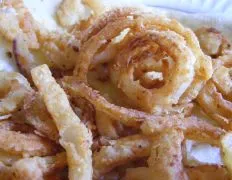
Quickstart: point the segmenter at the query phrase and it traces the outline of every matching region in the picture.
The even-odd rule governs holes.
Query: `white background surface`
[[[105,0],[103,1],[107,1],[111,3],[122,3],[132,4],[139,3],[144,4],[150,6],[154,6],[167,9],[178,10],[185,12],[194,13],[212,13],[210,14],[217,13],[231,15],[232,13],[232,1],[230,0],[118,0],[115,2],[115,0]]]

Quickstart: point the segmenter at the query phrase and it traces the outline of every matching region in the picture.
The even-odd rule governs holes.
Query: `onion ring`
[[[112,74],[114,74],[113,82],[130,98],[134,100],[142,109],[148,112],[161,111],[160,109],[168,105],[171,106],[177,104],[185,104],[195,98],[206,80],[210,79],[212,72],[212,67],[210,59],[202,53],[196,37],[192,31],[173,20],[158,16],[145,14],[131,9],[126,9],[120,10],[116,9],[115,11],[111,12],[109,17],[101,19],[94,25],[84,32],[83,39],[84,43],[78,56],[78,60],[74,72],[78,79],[87,82],[87,74],[96,54],[102,46],[106,46],[122,31],[127,28],[131,29],[128,36],[132,36],[130,41],[125,41],[130,38],[125,37],[119,45],[117,54],[113,63]],[[141,59],[147,59],[151,53],[147,53],[153,49],[155,56],[159,48],[164,52],[171,56],[175,60],[177,56],[177,54],[181,54],[185,60],[186,66],[181,68],[185,69],[182,72],[177,69],[181,66],[176,59],[176,67],[167,77],[175,75],[179,89],[171,84],[166,78],[163,88],[153,90],[156,92],[163,89],[167,86],[172,87],[172,89],[167,88],[167,90],[159,95],[160,99],[167,98],[163,102],[159,102],[157,97],[151,100],[155,93],[151,93],[145,88],[141,87],[135,79],[133,73],[138,61],[139,61],[137,56],[142,57]],[[141,40],[137,43],[136,38],[140,32]],[[130,42],[134,40],[134,48],[130,49]],[[140,47],[144,45],[144,44],[148,45],[138,51],[136,47]],[[180,73],[184,73],[186,75],[186,79],[182,79]],[[169,43],[174,43],[175,45],[170,48]],[[144,104],[152,104],[148,107],[144,107]],[[160,106],[157,111],[155,106]],[[143,103],[148,101],[150,98],[150,103]],[[137,83],[136,89],[133,85]],[[141,94],[141,90],[146,93]],[[143,33],[148,35],[142,36]],[[121,59],[120,63],[117,59]],[[132,15],[132,18],[127,17]],[[126,47],[127,50],[122,50]],[[127,84],[131,82],[128,86]]]
[[[222,127],[228,130],[232,130],[232,116],[231,118],[232,110],[232,81],[231,76],[232,72],[232,68],[223,66],[220,66],[220,67],[216,69],[211,80],[209,80],[203,89],[200,93],[197,99],[198,102],[202,108],[206,113],[208,115],[214,120]]]
[[[149,114],[139,111],[125,108],[114,105],[108,102],[101,96],[95,91],[94,91],[84,83],[78,82],[76,81],[75,77],[66,77],[62,79],[62,84],[68,93],[75,97],[77,95],[85,98],[91,102],[95,107],[97,109],[101,110],[112,118],[117,117],[119,121],[128,126],[137,127],[142,123],[141,129],[145,134],[149,135],[159,133],[166,129],[175,128],[179,128],[184,130],[187,136],[193,139],[201,140],[200,141],[218,145],[219,140],[221,136],[224,132],[223,130],[208,123],[202,120],[192,117],[184,119],[183,116],[185,115],[167,116],[157,116]]]
[[[151,120],[161,116],[159,116],[150,114],[140,111],[132,109],[130,109],[118,106],[110,103],[96,91],[94,90],[83,82],[78,81],[77,82],[76,77],[64,77],[61,82],[62,86],[66,90],[68,94],[72,95],[74,97],[82,97],[86,99],[92,104],[94,105],[96,109],[105,113],[113,119],[115,119],[116,116],[118,118],[116,119],[125,125],[135,127],[139,127],[140,124],[144,121]],[[187,108],[189,108],[188,105]],[[188,113],[188,111],[185,112]]]
[[[194,73],[194,67],[195,59],[191,51],[186,47],[185,42],[181,37],[174,33],[163,31],[149,31],[138,35],[132,38],[132,41],[127,43],[128,44],[116,58],[114,63],[110,71],[111,73],[111,78],[114,84],[115,84],[123,90],[126,95],[140,106],[145,111],[156,112],[161,110],[155,110],[154,106],[160,108],[172,104],[177,104],[180,97],[187,88],[191,83],[193,79]],[[135,72],[136,67],[146,66],[140,59],[136,58],[139,54],[143,54],[141,59],[146,59],[146,54],[147,56],[158,43],[161,49],[165,49],[168,54],[175,59],[176,64],[174,70],[169,70],[169,74],[163,74],[163,76],[166,76],[165,83],[162,87],[158,88],[147,89],[143,87],[139,81],[135,81],[133,75]],[[150,67],[156,64],[158,63],[155,61],[149,63]],[[144,43],[148,44],[147,47]],[[150,45],[150,42],[154,44]],[[143,72],[143,69],[139,70]]]
[[[0,95],[1,93],[0,102],[0,115],[4,115],[9,114],[19,109],[23,104],[23,100],[26,94],[32,90],[29,83],[28,82],[21,74],[14,72],[0,72],[0,85],[1,83],[0,90]]]
[[[212,57],[213,58],[220,58],[220,56],[223,56],[227,54],[231,47],[230,43],[228,41],[221,33],[221,32],[214,28],[210,27],[210,28],[203,27],[196,30],[195,33],[199,40],[200,45],[204,53]]]

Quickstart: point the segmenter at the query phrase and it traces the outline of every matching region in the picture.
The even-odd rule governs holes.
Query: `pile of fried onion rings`
[[[219,179],[229,179],[232,167],[232,151],[230,146],[232,138],[231,130],[232,98],[232,61],[229,42],[216,30],[204,29],[194,32],[177,21],[157,14],[129,7],[112,9],[97,17],[90,13],[90,19],[84,22],[65,21],[70,15],[74,15],[80,7],[73,7],[71,12],[66,7],[71,4],[83,3],[81,7],[87,7],[92,2],[93,13],[99,15],[100,11],[95,1],[62,1],[57,13],[60,24],[65,29],[65,33],[57,32],[50,32],[39,25],[21,1],[10,0],[2,3],[16,8],[16,14],[7,14],[0,10],[0,18],[8,17],[13,21],[0,23],[0,31],[8,41],[12,42],[12,54],[18,68],[21,73],[0,71],[0,179],[69,179],[73,180],[110,179],[158,179],[181,180],[194,179],[199,174],[208,179],[214,176]],[[193,167],[186,162],[184,155],[188,153],[184,146],[189,139],[213,147],[222,152],[223,165],[199,164]],[[43,64],[37,60],[36,53],[41,53],[44,58]],[[201,109],[202,116],[194,113],[194,108]],[[208,42],[212,35],[217,43]],[[74,18],[79,19],[79,14]]]
[[[121,90],[142,110],[151,113],[160,113],[170,108],[174,105],[179,105],[191,102],[198,94],[204,84],[212,76],[212,65],[209,57],[205,55],[200,48],[197,38],[191,30],[182,26],[181,24],[174,20],[154,15],[141,13],[132,9],[119,9],[111,12],[107,14],[92,26],[85,32],[83,32],[83,39],[85,42],[81,48],[74,72],[74,74],[79,80],[87,82],[87,74],[89,69],[94,67],[99,63],[105,62],[109,62],[110,79]],[[129,31],[122,41],[117,43],[110,41],[126,28],[129,28]],[[101,61],[99,62],[97,57],[101,52],[101,47],[105,53],[101,57]]]

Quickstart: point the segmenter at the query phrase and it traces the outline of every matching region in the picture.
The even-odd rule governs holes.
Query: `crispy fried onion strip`
[[[210,59],[204,55],[200,48],[196,37],[192,31],[173,20],[158,16],[139,13],[131,9],[125,9],[119,10],[117,9],[109,14],[111,15],[98,21],[83,33],[83,41],[87,40],[83,45],[79,54],[74,73],[80,80],[87,81],[87,73],[99,50],[103,48],[102,52],[107,51],[107,45],[112,46],[112,39],[119,35],[125,28],[131,29],[122,42],[117,44],[116,53],[107,53],[112,54],[110,59],[116,59],[113,64],[112,73],[115,74],[114,78],[119,88],[131,98],[132,98],[145,109],[151,112],[155,105],[169,105],[185,103],[189,102],[197,96],[205,81],[211,77],[212,71],[212,67]],[[153,97],[155,93],[152,94],[149,90],[141,85],[135,75],[136,69],[140,70],[143,65],[146,71],[141,74],[141,81],[149,84],[153,83],[158,84],[163,87],[152,89],[157,92],[167,86],[170,87],[160,94],[160,99],[165,99],[164,102],[157,102],[159,98],[155,98],[155,103],[149,107],[144,107],[144,98]],[[168,54],[174,63],[171,73],[163,72],[163,69],[168,69],[171,65],[168,60],[162,63]],[[144,35],[145,39],[136,40],[137,35],[148,30],[148,36]],[[172,86],[172,82],[168,80],[173,76],[175,81],[181,82],[180,84]],[[179,55],[182,57],[180,63],[178,60]],[[140,92],[143,90],[145,95],[136,92]],[[149,62],[152,65],[145,67]],[[157,60],[153,57],[159,55]],[[188,78],[182,79],[183,75]],[[152,100],[150,102],[145,104],[152,104]],[[145,68],[154,67],[151,69]],[[162,69],[163,65],[166,67]],[[137,98],[138,95],[142,97]],[[185,65],[182,64],[183,60]],[[137,84],[136,88],[133,87]],[[128,44],[126,43],[128,39]],[[134,41],[134,43],[129,43]]]
[[[112,144],[108,146],[102,146],[99,152],[94,152],[94,172],[95,178],[99,178],[103,174],[122,164],[131,161],[144,157],[150,156],[148,162],[149,168],[142,168],[141,171],[148,173],[149,176],[145,175],[145,177],[149,177],[149,179],[152,177],[161,177],[165,176],[166,178],[175,176],[178,177],[184,177],[182,161],[181,147],[181,143],[184,138],[182,132],[171,131],[166,134],[161,135],[163,136],[150,138],[146,136],[140,135],[129,136],[112,142]]]
[[[56,126],[44,103],[42,98],[38,93],[32,92],[33,93],[28,93],[24,100],[24,104],[22,110],[13,114],[12,119],[16,122],[20,123],[24,123],[30,125],[34,128],[40,133],[50,139],[54,141],[58,141],[59,137],[59,134]]]
[[[11,41],[16,37],[20,35],[24,37],[29,47],[34,49],[38,49],[40,45],[39,44],[38,39],[36,34],[39,29],[38,30],[38,25],[36,21],[34,20],[32,16],[28,10],[24,5],[24,4],[23,0],[5,0],[1,2],[0,7],[0,33],[7,39]]]
[[[207,82],[207,83],[203,89],[200,93],[197,99],[198,102],[202,108],[206,113],[222,127],[228,130],[232,128],[232,115],[231,117],[232,111],[232,68],[222,66],[215,70],[215,71],[211,80]]]
[[[94,176],[97,180],[100,176],[110,171],[114,168],[118,166],[126,163],[140,158],[149,156],[150,152],[151,144],[151,140],[150,138],[143,135],[132,135],[134,136],[129,136],[124,138],[118,139],[120,140],[111,141],[111,144],[108,146],[102,146],[99,152],[95,152],[93,156]]]
[[[113,120],[110,116],[106,114],[101,111],[96,111],[96,124],[98,131],[101,136],[110,137],[110,138],[115,139],[119,137],[117,130],[114,125],[114,121]]]
[[[21,180],[33,180],[31,179],[37,180],[41,180],[45,178],[48,175],[52,173],[61,169],[65,168],[66,164],[66,157],[65,153],[60,153],[55,156],[40,157],[24,158],[19,160],[15,162],[10,166],[6,166],[4,163],[0,162],[0,179]]]
[[[173,161],[177,159],[174,157],[179,157],[177,162],[182,164],[182,158],[181,154],[166,157],[167,150],[170,153],[177,153],[172,149],[168,150],[164,147],[174,148],[181,148],[176,146],[179,144],[180,145],[183,139],[183,135],[178,134],[183,132],[171,133],[173,132],[172,128],[166,128],[167,131],[161,130],[163,134],[161,137],[161,139],[157,138],[159,136],[153,136],[153,138],[149,138],[149,136],[139,135],[129,136],[112,142],[107,146],[102,146],[99,152],[94,152],[94,174],[96,178],[100,177],[103,174],[108,172],[114,168],[129,161],[132,161],[139,158],[143,157],[147,157],[150,153],[150,148],[154,147],[153,151],[153,155],[155,156],[160,153],[160,157],[165,156],[165,158],[173,158]],[[171,172],[173,167],[167,166],[167,169],[162,169],[162,167],[166,167],[165,165],[161,167],[157,164],[162,164],[161,162],[169,164],[168,162],[161,158],[156,158],[161,161],[158,163],[153,163],[154,158],[149,160],[151,168],[154,164],[154,169],[150,172],[147,170],[149,174],[154,174],[154,170],[156,167],[156,175],[160,173],[160,172],[167,173],[168,170],[170,173],[169,175],[173,175]],[[187,137],[198,139],[202,139],[196,136],[205,136],[195,132],[192,130],[187,133],[195,135],[187,135]],[[217,142],[212,142],[215,137],[207,138],[205,142],[216,144],[219,145],[219,134],[217,137]],[[183,170],[177,169],[183,166],[176,165],[174,169],[179,176],[184,175],[180,172]],[[212,132],[216,130],[219,131],[215,128],[211,130]],[[173,126],[174,128],[178,128],[177,126]],[[160,174],[161,178],[164,175]],[[177,144],[171,144],[175,142]],[[198,131],[202,131],[202,129]]]
[[[76,54],[79,49],[79,41],[72,36],[66,33],[63,34],[51,32],[52,33],[48,32],[39,38],[41,46],[39,51],[36,51],[36,53],[31,52],[24,38],[21,36],[16,37],[13,41],[13,56],[19,70],[24,76],[28,78],[29,81],[33,84],[30,71],[37,66],[45,62],[45,63],[49,65],[52,69],[53,74],[58,77],[65,73],[69,73],[70,69],[73,69],[76,61]]]
[[[64,77],[61,82],[63,87],[68,93],[69,94],[74,97],[82,97],[86,99],[92,104],[94,105],[96,109],[105,113],[114,120],[116,116],[118,118],[116,119],[125,125],[130,126],[137,127],[144,121],[153,119],[157,117],[156,115],[152,115],[144,112],[132,109],[130,109],[118,106],[110,103],[96,91],[84,83],[76,80],[76,77]],[[188,105],[187,108],[189,108]],[[188,113],[188,111],[185,112]]]
[[[73,111],[69,103],[67,96],[61,87],[57,84],[55,79],[53,78],[49,69],[46,65],[42,65],[37,67],[32,70],[32,76],[33,80],[39,91],[42,96],[46,106],[54,121],[58,129],[60,137],[60,143],[64,148],[66,150],[69,169],[69,178],[73,180],[78,179],[88,180],[92,179],[92,167],[91,150],[92,138],[91,134],[85,126],[76,115]]]
[[[21,74],[14,72],[5,72],[1,71],[0,74],[0,115],[4,115],[9,114],[19,109],[23,103],[23,100],[27,92],[31,91],[31,88],[28,82]]]
[[[30,72],[32,68],[36,67],[36,66],[40,64],[36,61],[35,60],[33,56],[30,51],[29,51],[27,42],[24,40],[26,39],[21,36],[17,36],[13,41],[12,50],[14,59],[21,74],[22,73],[30,82],[32,81]]]
[[[58,146],[52,142],[47,139],[31,133],[22,133],[14,131],[2,129],[0,129],[0,149],[4,150],[5,151],[16,155],[31,156],[40,156],[51,155],[58,151],[59,146]]]
[[[205,121],[199,119],[195,117],[183,118],[183,114],[181,115],[165,116],[157,116],[149,114],[139,111],[125,108],[121,107],[111,104],[104,99],[98,92],[93,90],[84,83],[76,81],[74,77],[66,77],[62,79],[62,85],[70,95],[74,96],[72,97],[79,96],[83,97],[95,106],[95,108],[100,110],[108,115],[113,118],[117,117],[120,122],[128,126],[133,126],[138,127],[142,123],[141,129],[145,134],[149,135],[159,133],[166,129],[177,128],[183,129],[188,137],[212,144],[218,144],[219,137],[225,132],[220,128],[216,127]]]
[[[95,106],[96,109],[101,111],[105,113],[114,119],[115,117],[124,124],[130,126],[139,126],[141,122],[147,119],[151,119],[152,115],[140,111],[124,108],[125,107],[120,107],[110,103],[96,91],[89,87],[84,83],[82,82],[78,82],[75,77],[64,77],[62,80],[62,85],[68,93],[69,94],[75,97],[76,96],[84,97],[86,99]]]
[[[36,21],[32,16],[28,10],[24,5],[23,0],[7,0],[0,4],[0,32],[7,40],[12,41],[14,40],[14,48],[13,48],[16,61],[19,65],[20,69],[24,74],[26,69],[27,76],[28,78],[29,70],[33,69],[37,64],[33,59],[31,54],[30,56],[28,49],[34,49],[39,50],[44,55],[43,59],[49,61],[45,64],[52,64],[55,68],[64,69],[73,69],[75,64],[75,55],[79,48],[79,40],[75,39],[74,36],[68,33],[50,32]]]
[[[41,36],[39,40],[41,45],[40,51],[43,53],[53,66],[62,70],[73,69],[75,65],[76,61],[77,52],[78,52],[80,47],[80,43],[78,39],[77,39],[72,35],[68,33],[62,33],[62,34],[58,32],[54,33],[55,32],[47,32]]]
[[[209,123],[203,120],[199,119],[195,117],[181,118],[178,116],[166,116],[162,117],[158,117],[151,120],[144,121],[141,127],[142,132],[146,135],[150,135],[154,134],[161,133],[164,131],[168,131],[173,128],[177,128],[183,130],[187,138],[192,139],[211,144],[219,145],[219,142],[222,135],[224,135],[225,131],[224,130]]]
[[[182,155],[181,144],[184,139],[184,135],[183,135],[182,131],[174,130],[175,129],[171,130],[167,133],[162,134],[160,138],[158,143],[155,141],[152,145],[150,157],[148,159],[148,166],[149,170],[153,172],[152,175],[155,179],[165,179],[169,180],[180,179],[186,180],[188,179],[184,171],[184,169],[182,161]]]

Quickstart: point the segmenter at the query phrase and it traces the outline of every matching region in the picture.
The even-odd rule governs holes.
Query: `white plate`
[[[232,8],[232,1],[230,0],[119,0],[115,1],[109,0],[102,0],[111,4],[121,4],[119,3],[127,4],[143,4],[149,6],[162,8],[181,11],[189,13],[205,13],[210,14],[208,13],[216,14],[214,13],[226,14],[231,16]]]

